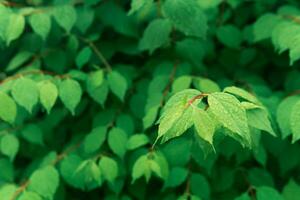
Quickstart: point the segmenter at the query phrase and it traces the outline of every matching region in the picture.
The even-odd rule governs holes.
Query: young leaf
[[[54,18],[59,25],[68,33],[70,32],[76,21],[77,20],[77,16],[76,11],[74,7],[69,5],[62,5],[64,6],[59,6],[55,7],[52,14],[53,14]]]
[[[12,95],[15,100],[19,105],[23,107],[30,113],[31,113],[34,106],[38,103],[39,97],[39,91],[36,82],[30,79],[25,77],[20,77],[22,78],[17,79],[14,84],[12,88]]]
[[[58,187],[59,183],[59,174],[56,169],[52,166],[48,166],[37,170],[32,174],[30,178],[30,182],[28,188],[29,191],[35,192],[43,197],[47,199],[52,199]]]
[[[182,32],[188,36],[194,36],[204,38],[206,37],[207,27],[207,21],[206,17],[201,8],[197,2],[193,0],[166,0],[166,1],[163,5],[163,12],[166,17],[171,20],[176,29],[180,30]]]
[[[50,112],[56,101],[58,96],[58,91],[57,86],[50,81],[43,81],[38,83],[39,92],[40,100],[41,103],[46,110],[49,115],[50,113]]]
[[[0,91],[0,119],[11,124],[14,122],[17,114],[17,108],[16,104],[12,98],[5,93],[4,93]]]
[[[226,87],[224,90],[224,92],[226,92],[242,98],[248,101],[258,105],[262,105],[261,104],[257,98],[256,97],[245,90],[242,89],[234,86],[230,86],[232,87]]]
[[[242,107],[240,102],[233,96],[229,94],[217,92],[208,95],[208,102],[210,111],[214,114],[216,119],[225,127],[229,129],[231,131],[239,135],[243,138],[245,139],[245,141],[250,143],[250,133],[247,121],[246,110]]]
[[[198,91],[193,89],[187,89],[177,93],[169,99],[164,108],[160,120],[159,118],[159,123],[158,138],[159,138],[165,135],[172,127],[175,132],[172,131],[170,136],[167,138],[178,136],[183,133],[186,129],[192,126],[192,121],[191,117],[192,111],[191,106],[189,106],[189,101],[193,99],[196,96],[202,94]],[[181,119],[181,123],[177,122]],[[178,126],[176,127],[178,128],[174,128],[174,125]]]
[[[127,135],[122,129],[118,128],[112,128],[108,135],[108,142],[109,146],[113,152],[119,156],[121,158],[123,158],[126,152],[126,148],[127,140],[128,140]]]
[[[7,46],[9,46],[11,42],[19,37],[23,33],[25,25],[25,21],[24,16],[19,14],[14,14],[14,13],[9,16],[9,20],[7,26],[6,28],[5,26],[5,31],[4,36],[6,43]]]
[[[40,36],[44,40],[46,40],[51,28],[51,19],[49,15],[50,14],[44,13],[38,13],[30,16],[29,21],[30,24],[34,32]]]
[[[112,183],[117,178],[118,174],[118,165],[116,161],[113,159],[105,156],[100,159],[99,164],[100,169],[102,172],[106,180],[107,180]]]
[[[59,96],[62,101],[67,108],[69,109],[73,116],[74,114],[75,116],[75,110],[81,99],[82,94],[82,90],[79,83],[76,81],[72,79],[67,79],[63,81],[62,81],[59,86]]]
[[[203,110],[198,108],[195,108],[193,112],[193,116],[192,116],[194,124],[196,130],[198,135],[205,140],[211,144],[213,144],[213,137],[215,130],[215,123],[213,120],[206,111]]]
[[[126,79],[118,72],[116,71],[112,71],[111,73],[110,71],[107,77],[109,86],[112,92],[122,101],[123,101],[126,93],[126,91],[128,87]]]
[[[144,156],[140,156],[135,162],[132,171],[132,183],[133,183],[139,178],[143,176],[145,176],[147,181],[150,179],[151,174],[151,170],[148,165],[148,159],[147,155],[142,155]]]
[[[11,134],[5,134],[0,140],[0,147],[1,153],[9,157],[11,161],[14,160],[15,157],[19,149],[19,141],[17,137],[15,135]]]
[[[172,27],[171,23],[169,20],[165,19],[156,19],[151,22],[145,30],[142,38],[139,43],[139,49],[142,50],[149,50],[150,54],[151,54],[158,48],[168,43],[169,39],[169,34],[171,33]]]

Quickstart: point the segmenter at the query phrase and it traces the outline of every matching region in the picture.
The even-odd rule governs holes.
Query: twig
[[[89,45],[92,49],[99,59],[104,65],[109,72],[113,71],[112,70],[112,67],[111,66],[106,59],[102,53],[95,45],[93,42],[88,40],[84,38],[80,38]]]
[[[0,80],[0,85],[1,85],[7,82],[18,79],[24,76],[31,75],[39,74],[42,75],[49,75],[62,79],[71,77],[67,74],[57,74],[53,72],[42,70],[30,70],[32,71],[27,71],[22,73],[16,74],[12,76],[10,76],[6,78],[1,81]]]

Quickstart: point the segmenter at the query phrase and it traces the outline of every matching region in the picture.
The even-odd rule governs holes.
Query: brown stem
[[[11,76],[10,76],[6,78],[1,81],[0,80],[0,85],[1,85],[7,82],[18,79],[24,76],[31,75],[39,74],[42,75],[49,75],[62,79],[71,77],[67,74],[57,74],[53,72],[42,70],[31,70],[33,71],[28,71]]]
[[[194,101],[198,99],[203,99],[201,98],[206,97],[209,95],[205,93],[203,93],[195,96],[187,102],[186,107],[186,108],[193,104]],[[207,111],[207,108],[206,109]]]
[[[163,106],[165,102],[166,98],[167,95],[170,90],[175,78],[176,73],[178,65],[178,61],[176,61],[173,66],[173,68],[169,78],[169,81],[163,92],[163,97],[160,104],[162,105],[160,106]]]
[[[80,38],[85,42],[91,47],[93,51],[99,59],[104,65],[106,67],[107,71],[111,72],[112,71],[112,67],[111,66],[106,59],[100,50],[96,46],[93,42],[88,40],[84,38]]]
[[[18,198],[18,197],[28,186],[30,182],[30,180],[26,180],[23,184],[21,184],[19,188],[18,188],[10,199],[10,200],[14,200]]]

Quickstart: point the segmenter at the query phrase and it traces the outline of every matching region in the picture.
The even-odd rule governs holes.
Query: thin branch
[[[163,97],[161,101],[161,106],[163,106],[165,102],[167,95],[170,91],[172,85],[174,81],[178,65],[178,61],[176,61],[173,66],[173,68],[169,78],[169,81],[163,92]]]
[[[21,193],[27,188],[30,183],[30,180],[26,180],[23,184],[21,184],[19,188],[18,188],[10,199],[11,200],[16,200]]]
[[[32,71],[28,71],[13,75],[14,76],[10,76],[0,81],[0,85],[1,85],[10,81],[18,79],[24,76],[31,75],[39,74],[42,75],[50,75],[55,77],[56,78],[64,79],[67,78],[71,77],[67,74],[57,74],[53,72],[42,70],[30,70]]]
[[[96,46],[93,42],[88,40],[84,38],[80,38],[89,45],[92,49],[101,62],[102,62],[108,71],[110,72],[112,71],[112,67],[111,66],[106,59],[100,50]]]

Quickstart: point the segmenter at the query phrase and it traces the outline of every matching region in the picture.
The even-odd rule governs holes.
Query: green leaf
[[[121,158],[123,158],[126,152],[127,148],[126,149],[127,139],[128,141],[127,135],[122,129],[118,128],[112,128],[108,135],[108,142],[109,146],[113,152]]]
[[[169,99],[164,108],[160,120],[159,118],[159,123],[158,138],[164,136],[167,132],[173,128],[173,131],[171,131],[171,136],[168,137],[175,137],[180,135],[187,129],[192,126],[192,122],[191,118],[192,110],[190,105],[189,107],[189,101],[196,96],[200,94],[202,94],[198,91],[193,89],[187,89],[177,93]],[[177,122],[181,119],[181,123]],[[174,125],[178,126],[175,129]]]
[[[19,196],[18,200],[43,200],[41,196],[40,197],[37,193],[26,191],[24,191],[20,197]]]
[[[262,186],[256,189],[256,194],[257,200],[271,200],[269,199],[276,200],[283,200],[282,196],[279,193],[279,192],[272,188],[264,186]]]
[[[292,133],[292,137],[293,137],[292,141],[295,142],[300,139],[300,122],[299,124],[300,116],[300,99],[292,108],[292,110],[290,116],[290,128]]]
[[[217,83],[216,83],[213,81],[209,79],[205,78],[194,78],[193,83],[194,87],[204,93],[220,92],[221,90]]]
[[[117,162],[114,159],[104,156],[100,158],[99,164],[100,170],[101,170],[106,180],[107,180],[112,183],[113,182],[114,182],[118,175],[118,166]]]
[[[132,0],[131,3],[131,8],[128,13],[128,15],[131,15],[135,13],[141,9],[142,7],[143,9],[143,6],[147,5],[149,2],[150,1],[152,2],[154,0]]]
[[[49,115],[50,113],[50,112],[54,105],[57,99],[58,95],[58,90],[56,85],[50,81],[43,81],[38,83],[39,93],[40,101],[43,106],[46,110]]]
[[[3,159],[0,159],[0,170],[1,168],[0,175],[0,179],[2,183],[5,182],[12,182],[14,181],[14,177],[15,173],[14,172],[14,168],[13,163],[10,162],[9,159],[5,158],[1,158]]]
[[[34,106],[38,103],[39,97],[39,91],[36,82],[30,79],[25,77],[20,77],[22,78],[17,79],[14,84],[12,88],[12,95],[15,100],[19,105],[23,107],[30,113],[31,113]]]
[[[230,86],[232,87],[227,87],[224,89],[224,93],[225,92],[232,94],[236,96],[244,99],[255,104],[260,105],[261,105],[261,104],[257,98],[256,97],[245,90],[234,86]]]
[[[29,191],[35,192],[43,197],[47,199],[52,199],[54,196],[58,187],[59,183],[59,174],[56,169],[52,166],[48,166],[37,170],[32,174],[30,178],[30,182],[28,188]]]
[[[2,119],[4,121],[12,124],[15,121],[17,113],[17,108],[16,104],[12,98],[5,93],[4,93],[0,91],[0,119]]]
[[[133,183],[139,178],[143,176],[145,176],[147,181],[150,179],[151,174],[151,170],[148,165],[149,165],[148,160],[148,159],[147,155],[142,155],[144,156],[140,156],[135,162],[132,171],[132,183]]]
[[[0,194],[1,200],[11,200],[13,197],[17,189],[18,189],[16,185],[10,184],[6,184],[0,187]]]
[[[97,71],[90,73],[87,78],[86,82],[88,94],[97,102],[103,106],[104,106],[104,104],[108,94],[108,85],[106,80],[104,80],[104,75],[102,70],[97,70]]]
[[[12,71],[19,68],[21,66],[31,58],[33,54],[31,52],[25,51],[21,51],[17,53],[10,61],[8,65],[5,70],[9,72],[10,71]]]
[[[32,28],[35,33],[42,37],[43,40],[46,40],[49,33],[51,29],[51,19],[49,15],[50,14],[44,13],[37,13],[39,14],[34,14],[30,16],[29,21],[30,24]]]
[[[206,141],[210,143],[211,144],[213,144],[213,137],[215,130],[215,123],[213,120],[206,111],[202,110],[198,108],[195,108],[193,112],[193,119],[194,125],[198,135]]]
[[[293,108],[300,99],[300,97],[298,96],[291,96],[286,98],[279,104],[279,105],[277,109],[276,116],[277,122],[281,131],[281,134],[282,138],[285,138],[291,134],[291,122],[290,124],[291,119],[291,115]]]
[[[143,125],[144,129],[147,129],[151,127],[154,123],[157,117],[158,112],[160,107],[160,105],[156,105],[149,109],[148,110],[142,120],[143,120]]]
[[[289,183],[285,185],[283,189],[282,195],[284,199],[285,200],[297,200],[300,194],[300,186],[292,179],[288,182]]]
[[[139,49],[142,50],[149,50],[150,54],[151,54],[158,48],[168,43],[170,34],[172,29],[172,26],[170,21],[166,19],[154,19],[148,26],[145,30],[142,38],[139,43]]]
[[[14,14],[14,13],[9,16],[9,20],[7,26],[5,27],[5,31],[4,36],[6,43],[7,46],[9,46],[12,41],[20,37],[21,34],[23,33],[25,25],[25,21],[24,16],[19,14]]]
[[[72,79],[67,79],[63,81],[62,81],[59,86],[59,96],[62,101],[72,114],[73,115],[75,115],[75,110],[77,106],[80,102],[82,95],[82,90],[79,83],[76,81]]]
[[[43,145],[43,133],[39,126],[38,126],[34,124],[30,124],[26,126],[21,130],[21,133],[24,139],[25,139],[29,142],[34,144]]]
[[[80,69],[90,60],[92,53],[91,49],[88,47],[86,47],[82,49],[78,54],[76,58],[76,64],[79,69]]]
[[[241,105],[239,101],[233,96],[229,94],[217,92],[208,95],[208,99],[209,109],[215,116],[216,119],[226,128],[242,137],[244,139],[245,139],[246,144],[250,144],[250,133],[247,121],[246,111],[245,110]]]
[[[126,93],[126,91],[128,88],[127,82],[125,78],[118,72],[116,71],[112,71],[111,73],[110,71],[107,77],[109,86],[112,92],[122,101],[123,101]]]
[[[258,41],[270,38],[273,30],[274,28],[278,23],[280,18],[277,15],[269,13],[265,13],[267,14],[262,15],[255,23],[253,27],[254,40],[257,41]]]
[[[93,153],[99,149],[102,145],[104,142],[106,138],[106,127],[97,127],[92,130],[92,132],[87,135],[84,140],[83,145],[85,153]]]
[[[171,21],[175,27],[177,29],[182,32],[188,36],[194,36],[204,38],[206,37],[207,28],[207,20],[205,15],[202,11],[201,7],[193,0],[167,0],[163,5],[163,12],[166,17],[171,20]]]
[[[133,135],[128,139],[127,144],[127,148],[128,150],[132,150],[140,147],[145,145],[149,143],[149,141],[148,137],[144,134],[136,134],[134,135]]]
[[[15,135],[11,134],[6,134],[1,138],[0,143],[0,147],[1,153],[9,157],[11,161],[14,160],[15,157],[19,149],[19,141],[17,137]]]
[[[242,40],[242,34],[241,32],[236,26],[232,25],[224,25],[217,29],[217,37],[220,42],[226,46],[230,48],[239,48],[241,44]]]
[[[249,126],[251,126],[258,129],[263,130],[269,133],[274,136],[276,136],[276,134],[273,129],[269,118],[269,114],[267,110],[264,108],[255,108],[257,109],[252,109],[246,110]]]
[[[188,89],[189,88],[192,81],[192,78],[189,76],[182,76],[176,79],[175,80],[172,85],[172,92],[177,93],[175,92],[179,92],[185,89]]]
[[[103,181],[102,178],[100,169],[96,163],[94,161],[90,160],[82,160],[79,156],[75,154],[72,154],[63,159],[63,160],[61,164],[60,172],[67,183],[76,188],[87,191],[92,190],[96,188],[101,186]]]
[[[76,11],[74,7],[69,5],[62,5],[64,6],[59,6],[55,7],[52,14],[53,14],[54,18],[61,28],[62,28],[68,33],[70,32],[75,23],[77,19],[77,16]]]
[[[177,187],[181,185],[186,179],[188,175],[188,173],[187,169],[180,167],[176,167],[171,170],[167,180],[165,183],[164,188],[173,187]]]
[[[202,175],[197,173],[193,173],[191,176],[190,185],[191,183],[191,189],[192,193],[204,199],[210,199],[210,186],[206,178]]]

